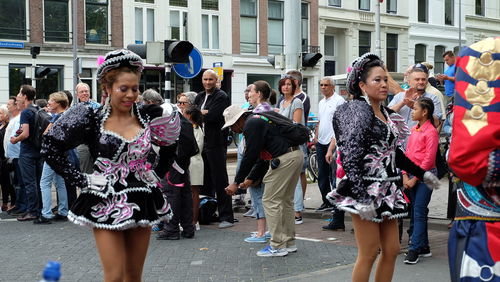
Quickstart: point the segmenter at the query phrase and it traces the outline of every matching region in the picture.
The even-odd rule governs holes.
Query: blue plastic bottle
[[[60,277],[61,277],[60,266],[61,266],[59,262],[55,261],[49,261],[45,267],[44,271],[43,272],[43,279],[39,281],[42,282],[54,282],[59,281]]]

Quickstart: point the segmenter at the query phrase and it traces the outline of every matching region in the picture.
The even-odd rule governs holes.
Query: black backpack
[[[36,113],[35,115],[34,124],[34,129],[32,133],[30,131],[30,136],[32,143],[35,148],[39,150],[41,149],[43,134],[49,124],[52,117],[51,116],[48,112],[43,109],[39,109]]]
[[[218,216],[216,215],[217,207],[217,201],[214,197],[205,196],[204,197],[200,199],[199,210],[199,215],[198,220],[200,224],[205,225],[218,221]]]
[[[291,120],[284,116],[274,111],[264,111],[257,114],[265,118],[271,124],[273,124],[279,128],[280,135],[285,138],[288,142],[290,146],[296,146],[304,144],[309,141],[310,137],[310,129],[305,126],[301,124],[292,122]]]

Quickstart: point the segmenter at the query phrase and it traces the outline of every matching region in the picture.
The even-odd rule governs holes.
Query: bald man
[[[202,155],[204,163],[204,185],[200,193],[211,196],[217,195],[218,209],[220,221],[219,228],[225,228],[233,226],[234,219],[231,196],[227,195],[224,190],[228,185],[228,178],[226,166],[227,140],[228,130],[220,130],[224,124],[223,110],[231,104],[228,95],[222,90],[217,87],[218,76],[213,70],[209,69],[204,72],[202,78],[202,82],[204,90],[197,95],[195,101],[196,106],[200,109],[203,115],[205,132],[204,145]]]

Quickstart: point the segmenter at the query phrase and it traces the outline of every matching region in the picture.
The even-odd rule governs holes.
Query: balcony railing
[[[306,45],[302,46],[302,52],[305,53],[320,53],[320,46],[319,46]]]
[[[256,54],[258,53],[258,49],[259,43],[251,42],[240,42],[240,53],[243,54]]]
[[[0,27],[0,39],[17,40],[23,40],[23,41],[27,40],[27,37],[28,29],[24,28],[16,28]]]

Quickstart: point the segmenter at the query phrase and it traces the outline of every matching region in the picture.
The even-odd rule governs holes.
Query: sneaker
[[[18,221],[29,221],[37,219],[37,216],[33,215],[28,212],[29,213],[25,213],[25,214],[18,217],[17,218]]]
[[[234,224],[230,222],[226,221],[222,221],[222,223],[221,221],[218,227],[220,228],[220,229],[232,227],[234,226]]]
[[[169,233],[162,231],[163,232],[159,232],[159,233],[156,237],[157,240],[179,240],[180,238],[179,233],[175,234]]]
[[[320,207],[315,210],[317,212],[321,212],[332,211],[333,209],[333,207],[325,204],[323,203]]]
[[[419,258],[419,253],[417,251],[413,250],[409,250],[409,251],[406,256],[404,262],[406,264],[416,264],[418,262]]]
[[[265,234],[266,239],[270,239],[271,237],[271,235],[269,231],[266,231]],[[259,233],[256,231],[252,232],[251,231],[251,236],[255,236]]]
[[[200,230],[200,225],[198,221],[195,225],[195,230],[198,231]]]
[[[16,207],[15,209],[13,209],[7,212],[9,215],[14,216],[21,216],[25,214],[26,212],[27,211],[17,209]]]
[[[292,245],[294,246],[289,246],[284,249],[289,253],[292,253],[297,252],[297,248],[296,245]]]
[[[57,221],[65,221],[69,220],[67,218],[67,216],[59,215],[61,214],[56,214],[52,219],[52,220]]]
[[[159,232],[163,230],[164,228],[164,224],[165,223],[161,222],[160,223],[153,225],[152,230],[154,232]]]
[[[302,216],[298,216],[300,217],[295,217],[295,224],[298,225],[303,223],[303,219]]]
[[[333,224],[328,224],[330,225],[322,226],[322,230],[329,231],[345,231],[345,226],[337,226]]]
[[[421,248],[418,253],[419,255],[419,257],[431,257],[432,255],[431,250],[430,252],[430,247],[428,246]]]
[[[253,208],[249,209],[246,213],[243,214],[244,217],[256,217],[256,214]]]
[[[51,219],[43,217],[44,216],[41,216],[37,218],[32,222],[35,224],[52,224]]]
[[[264,257],[277,257],[286,256],[288,253],[286,249],[285,248],[275,249],[272,246],[268,245],[263,249],[257,252],[257,256]]]
[[[267,239],[265,235],[261,237],[253,236],[251,236],[244,239],[245,242],[252,243],[266,243],[267,241]]]

